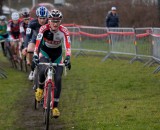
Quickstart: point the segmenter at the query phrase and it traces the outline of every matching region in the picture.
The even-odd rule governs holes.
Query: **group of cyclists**
[[[54,63],[64,63],[67,68],[71,70],[71,64],[70,60],[71,54],[71,42],[69,34],[69,32],[66,27],[62,26],[61,23],[63,16],[61,12],[59,10],[55,9],[48,11],[47,7],[41,6],[36,9],[36,18],[32,18],[31,19],[29,10],[25,9],[21,10],[21,12],[13,12],[11,15],[11,20],[7,21],[5,16],[0,16],[0,40],[3,38],[9,41],[13,56],[16,60],[16,56],[15,41],[19,39],[19,50],[21,50],[22,54],[27,57],[27,64],[31,67],[31,71],[28,77],[29,80],[33,80],[34,76],[34,69],[36,65],[40,62],[48,62],[50,61]],[[54,68],[56,72],[54,77],[55,85],[57,89],[56,93],[55,94],[54,107],[52,111],[52,113],[53,117],[59,117],[60,113],[58,107],[59,100],[62,86],[61,81],[63,71],[63,67],[62,66],[58,66]],[[35,93],[35,97],[37,101],[41,100],[43,96],[44,82],[45,84],[46,65],[41,65],[39,71],[39,86],[36,90]],[[63,60],[62,51],[62,44],[64,44],[65,50],[65,57]],[[5,42],[2,42],[2,49],[4,49],[4,46]]]

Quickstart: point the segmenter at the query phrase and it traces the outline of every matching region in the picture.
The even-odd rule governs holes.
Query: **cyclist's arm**
[[[71,44],[70,35],[68,29],[64,27],[61,28],[64,28],[60,30],[63,32],[64,36],[64,40],[65,54],[67,56],[71,56]]]
[[[20,29],[20,34],[24,42],[25,36],[25,30],[22,23],[21,22]]]
[[[7,28],[8,36],[10,37],[8,37],[10,41],[14,39],[14,37],[11,32],[11,23],[8,23]]]
[[[29,24],[26,30],[26,36],[24,42],[24,47],[26,48],[28,46],[28,42],[29,42],[32,36],[32,31],[33,33],[32,28]]]
[[[36,43],[35,47],[34,54],[38,54],[39,52],[38,51],[43,38],[43,33],[39,32],[36,39]]]

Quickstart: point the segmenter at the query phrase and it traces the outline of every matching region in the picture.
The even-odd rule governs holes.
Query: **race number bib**
[[[42,39],[43,35],[44,34],[40,33],[37,35],[37,40],[38,40]]]
[[[27,28],[26,30],[26,34],[30,34],[31,32],[31,28]]]

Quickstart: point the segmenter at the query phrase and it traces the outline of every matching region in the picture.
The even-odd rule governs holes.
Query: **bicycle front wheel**
[[[45,109],[45,118],[46,130],[49,130],[49,125],[50,113],[50,109],[51,97],[51,93],[52,85],[50,82],[48,85],[47,99],[47,109]]]

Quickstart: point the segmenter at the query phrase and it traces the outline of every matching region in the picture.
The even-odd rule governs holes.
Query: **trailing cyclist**
[[[48,24],[44,25],[41,27],[37,36],[36,44],[34,53],[33,60],[35,63],[40,62],[49,62],[49,58],[53,63],[60,63],[64,62],[66,66],[70,69],[71,69],[70,57],[71,55],[71,43],[70,39],[69,32],[65,27],[61,25],[62,17],[63,19],[62,13],[58,10],[54,10],[51,10],[51,12]],[[58,105],[61,91],[61,86],[62,88],[61,81],[63,71],[63,67],[62,66],[58,66],[56,67],[55,68],[55,72],[54,79],[56,88],[54,100],[54,107],[52,111],[53,117],[59,117],[60,113],[58,109]],[[45,79],[46,66],[44,65],[42,66],[40,66],[39,77],[39,88],[36,89],[35,96],[36,100],[39,101],[42,99],[44,85]],[[64,43],[65,51],[66,52],[65,55],[66,57],[64,61],[63,62],[62,53],[62,43]]]
[[[28,26],[29,22],[30,21],[34,19],[30,17],[30,14],[28,9],[24,8],[21,12],[21,18],[20,29],[20,33],[22,38],[21,42],[22,40],[22,48],[23,50],[24,41],[26,37],[26,30]],[[26,50],[23,54],[24,55],[28,54],[27,53]],[[30,64],[28,60],[27,63],[28,64]]]
[[[7,25],[6,16],[2,15],[1,17],[0,15],[0,40],[6,40],[8,37],[7,29]],[[2,49],[4,56],[6,55],[4,46],[5,42],[6,41],[2,42],[1,43]]]
[[[7,29],[9,36],[9,40],[11,47],[11,48],[13,55],[14,60],[17,60],[17,54],[16,45],[17,47],[16,42],[20,42],[18,43],[19,49],[18,47],[19,51],[21,47],[21,42],[20,29],[20,25],[21,19],[20,21],[19,13],[17,12],[13,12],[11,15],[11,19],[8,23]]]
[[[28,55],[29,63],[27,64],[31,64],[31,71],[28,78],[29,80],[33,80],[34,76],[34,72],[33,74],[35,66],[35,65],[32,61],[33,54],[35,46],[36,40],[37,35],[40,27],[45,24],[48,23],[48,18],[47,20],[48,15],[48,11],[46,7],[42,6],[38,8],[37,7],[36,14],[37,18],[35,19],[30,21],[26,30],[26,37],[24,41],[24,49],[22,51],[24,55],[27,51]]]

